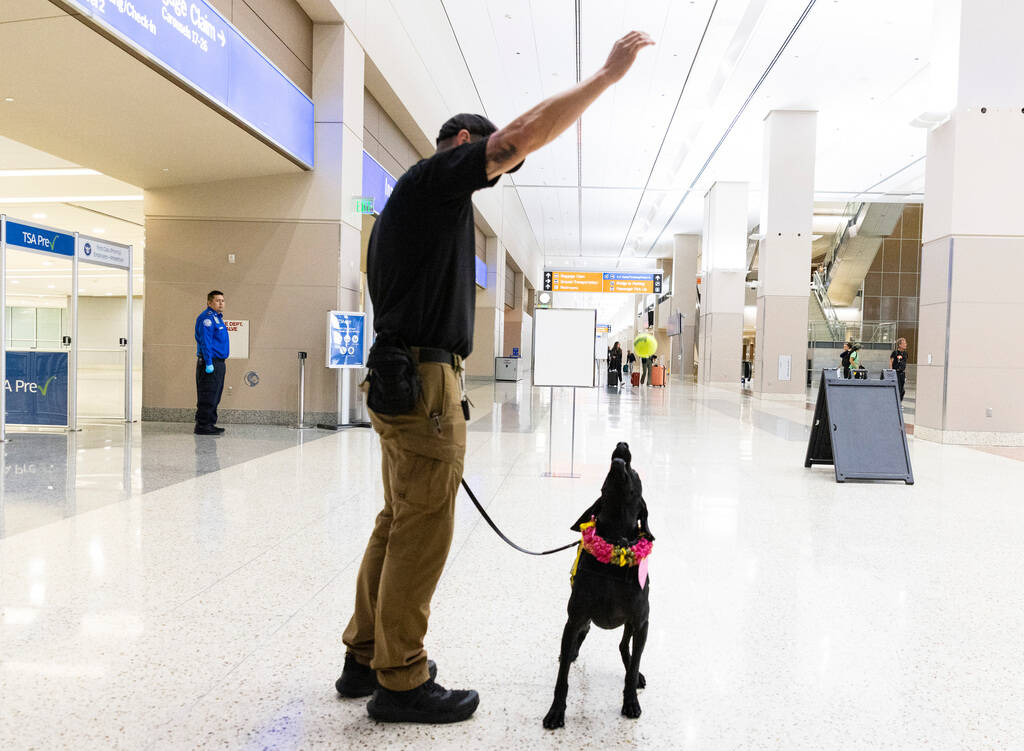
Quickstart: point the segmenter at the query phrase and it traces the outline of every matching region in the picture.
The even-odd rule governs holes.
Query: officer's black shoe
[[[352,655],[346,654],[342,673],[335,683],[338,694],[347,698],[359,698],[369,696],[379,687],[375,671],[371,668],[356,661]],[[429,680],[435,680],[437,673],[437,666],[433,660],[427,660]]]
[[[368,714],[373,719],[380,722],[408,722],[437,724],[459,722],[468,719],[475,711],[479,703],[479,694],[472,690],[448,690],[437,684],[432,679],[409,691],[391,691],[382,687],[378,688],[367,705]]]
[[[198,435],[218,435],[222,434],[225,430],[214,427],[202,426],[197,425],[194,429],[194,433]]]
[[[217,435],[220,435],[225,433],[225,428],[214,426],[213,430],[214,430]]]

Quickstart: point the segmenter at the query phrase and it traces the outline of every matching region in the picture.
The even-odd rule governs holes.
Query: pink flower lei
[[[614,546],[596,534],[596,519],[592,516],[590,521],[581,524],[583,549],[597,559],[601,563],[617,565],[621,567],[630,567],[637,566],[652,553],[653,543],[642,536],[636,543],[628,547]]]

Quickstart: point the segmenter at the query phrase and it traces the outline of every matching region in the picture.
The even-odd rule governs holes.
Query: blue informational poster
[[[6,356],[6,377],[4,385],[6,392],[6,419],[9,424],[64,426],[68,425],[68,391],[69,381],[67,352],[7,351]]]
[[[305,165],[312,168],[314,157],[314,106],[312,100],[250,43],[206,0],[62,0],[130,45],[143,52],[173,74],[229,111]]]
[[[365,366],[365,314],[360,312],[329,311],[328,319],[327,354],[326,361],[329,368],[357,368]]]

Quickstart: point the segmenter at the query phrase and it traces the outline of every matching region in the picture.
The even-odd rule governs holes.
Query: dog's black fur
[[[636,689],[645,687],[646,680],[639,670],[640,660],[647,636],[649,616],[649,580],[640,588],[635,567],[621,568],[602,565],[584,551],[576,572],[568,605],[568,618],[562,637],[559,668],[552,705],[543,722],[545,728],[552,729],[564,726],[569,667],[576,658],[592,622],[604,630],[625,626],[619,647],[626,674],[621,714],[631,718],[639,718],[641,711]],[[649,540],[655,540],[648,526],[648,515],[639,476],[631,466],[631,454],[627,443],[620,442],[613,453],[611,467],[602,487],[601,496],[570,528],[580,532],[580,525],[594,516],[597,534],[614,545],[630,545],[642,534]]]

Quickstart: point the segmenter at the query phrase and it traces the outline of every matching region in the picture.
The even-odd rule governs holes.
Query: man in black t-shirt
[[[890,354],[890,367],[896,371],[899,389],[901,403],[905,393],[906,367],[907,363],[906,340],[904,337],[897,340],[897,348]]]
[[[358,573],[354,613],[343,635],[346,651],[344,670],[335,687],[345,697],[373,696],[366,709],[378,721],[440,723],[468,719],[480,702],[476,691],[448,691],[434,682],[436,669],[423,648],[432,596],[442,571],[452,539],[455,497],[462,478],[467,428],[460,407],[462,362],[472,349],[475,302],[474,224],[471,197],[476,190],[493,186],[502,174],[517,169],[525,157],[566,131],[600,94],[626,74],[641,49],[653,43],[645,33],[632,32],[616,42],[604,66],[590,78],[534,107],[499,130],[482,115],[457,114],[442,126],[437,139],[437,154],[414,165],[399,179],[370,236],[367,261],[368,287],[374,310],[376,333],[392,342],[399,339],[412,350],[422,385],[420,403],[409,413],[388,416],[371,410],[371,421],[381,440],[385,506],[378,516]]]

